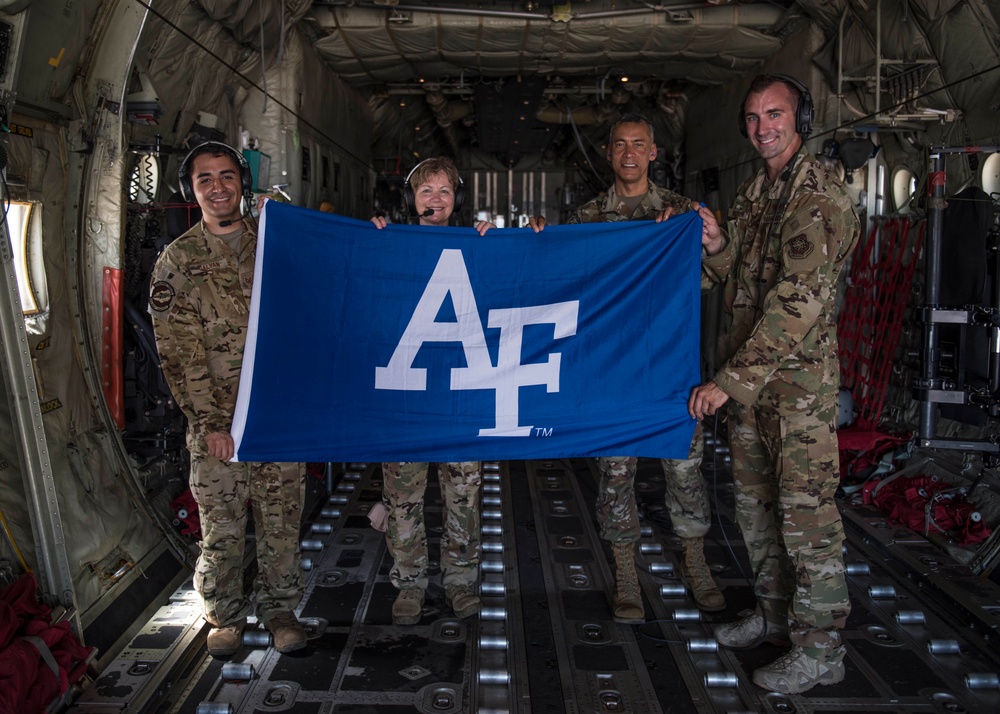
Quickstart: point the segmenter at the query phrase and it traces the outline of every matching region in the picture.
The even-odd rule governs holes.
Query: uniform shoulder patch
[[[154,283],[151,288],[150,293],[149,303],[152,309],[156,311],[164,311],[169,308],[176,294],[174,287],[170,283],[161,280]]]
[[[800,260],[809,256],[814,249],[814,245],[802,234],[791,239],[788,244],[788,254],[790,258]]]

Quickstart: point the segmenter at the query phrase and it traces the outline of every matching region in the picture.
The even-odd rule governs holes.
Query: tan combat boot
[[[282,611],[277,613],[265,622],[265,627],[272,633],[275,649],[281,653],[286,653],[296,651],[305,647],[307,642],[307,634],[293,613],[289,611]]]
[[[726,608],[725,599],[714,580],[704,557],[703,537],[696,538],[682,538],[685,549],[684,561],[681,570],[681,577],[686,587],[690,589],[699,610],[711,612],[720,611]]]
[[[480,598],[468,586],[448,586],[446,589],[446,599],[453,609],[454,613],[458,618],[463,619],[475,614],[481,612],[482,606]]]
[[[234,655],[239,649],[242,643],[242,634],[247,621],[243,619],[235,623],[221,627],[213,627],[208,634],[206,644],[208,653],[215,657],[222,657]]]
[[[616,565],[616,587],[613,602],[613,619],[617,622],[625,624],[640,624],[645,622],[645,615],[634,562],[634,548],[632,543],[613,544],[613,549]]]
[[[425,593],[422,588],[402,588],[392,606],[392,621],[394,625],[413,625],[418,623],[421,619]]]

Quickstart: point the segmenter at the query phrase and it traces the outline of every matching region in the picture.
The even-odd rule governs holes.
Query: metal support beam
[[[927,241],[925,245],[925,286],[924,291],[925,309],[935,309],[939,307],[941,274],[941,247],[945,201],[945,166],[943,153],[932,148],[930,159],[929,175],[930,195],[927,223]],[[923,358],[921,368],[921,385],[932,389],[936,387],[938,380],[939,329],[937,321],[924,321]],[[934,438],[937,420],[936,402],[925,400],[920,402],[918,438],[923,442]]]
[[[12,247],[6,221],[0,219],[0,346],[3,352],[4,378],[10,405],[12,426],[17,436],[18,453],[35,546],[37,573],[43,593],[49,595],[50,604],[59,603],[72,613],[76,632],[80,633],[75,594],[65,543],[65,537],[49,453],[15,272]],[[6,198],[0,185],[0,201]]]
[[[77,635],[82,633],[56,489],[24,320],[23,311],[15,273],[12,247],[5,216],[0,222],[0,348],[3,354],[4,376],[10,407],[12,426],[17,437],[18,454],[35,547],[36,572],[43,595],[49,604],[60,604],[65,608]],[[15,96],[6,86],[18,73],[22,48],[22,35],[30,10],[26,9],[8,20],[12,25],[12,46],[6,81],[0,87],[0,103],[6,107],[9,117]],[[9,199],[4,194],[5,182],[0,188],[0,202]]]

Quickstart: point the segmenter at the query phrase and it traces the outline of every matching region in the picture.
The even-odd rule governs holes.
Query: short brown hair
[[[445,157],[434,157],[418,163],[408,176],[407,182],[412,189],[425,183],[430,176],[439,173],[444,173],[452,187],[453,191],[457,191],[460,181],[458,168],[452,159]]]
[[[744,105],[751,94],[759,93],[776,84],[782,84],[788,88],[791,94],[793,104],[797,106],[802,94],[800,88],[783,76],[770,74],[761,74],[754,77],[746,93],[744,101]]]

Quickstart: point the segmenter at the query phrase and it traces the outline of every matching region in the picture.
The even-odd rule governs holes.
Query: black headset
[[[178,177],[180,189],[183,199],[189,202],[196,202],[192,178],[190,174],[192,159],[195,152],[204,153],[211,153],[211,151],[203,152],[198,151],[206,147],[217,147],[219,151],[225,153],[233,158],[240,170],[243,197],[248,200],[252,199],[253,190],[252,185],[253,180],[250,166],[246,158],[232,147],[221,142],[209,141],[196,146],[185,156],[178,169]]]
[[[798,103],[795,112],[795,131],[804,138],[811,133],[814,109],[813,101],[810,93],[806,86],[793,77],[783,74],[767,74],[762,77],[782,82],[798,90],[799,94]],[[744,138],[748,138],[745,113],[746,109],[746,102],[757,79],[751,83],[751,88],[745,93],[739,109],[738,124],[740,132]]]
[[[414,166],[407,175],[403,184],[403,193],[405,204],[411,217],[417,216],[414,193],[411,184],[411,178],[414,172],[423,164],[433,159],[425,159]],[[455,190],[453,212],[457,213],[461,209],[465,195],[464,183],[460,175],[458,181],[458,185]]]

